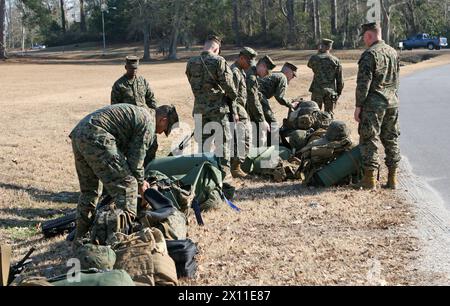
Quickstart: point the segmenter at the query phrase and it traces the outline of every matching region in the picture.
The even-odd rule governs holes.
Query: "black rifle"
[[[10,285],[14,280],[16,278],[28,268],[29,266],[33,264],[33,260],[30,257],[35,250],[35,248],[31,248],[28,252],[19,262],[14,265],[13,264],[10,268],[8,281],[8,285]]]
[[[186,136],[174,151],[173,151],[167,156],[170,157],[171,157],[175,155],[175,153],[182,152],[188,145],[191,140],[194,137],[195,133],[194,131],[190,136]]]
[[[75,229],[77,216],[76,211],[73,211],[62,217],[52,220],[47,221],[42,224],[42,231],[45,237],[49,238],[64,234],[73,232]],[[113,199],[108,195],[104,195],[100,201],[97,206],[97,210],[100,208],[110,204]]]

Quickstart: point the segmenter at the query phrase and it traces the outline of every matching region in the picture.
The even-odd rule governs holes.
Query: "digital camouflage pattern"
[[[398,107],[399,101],[398,97],[400,66],[397,52],[383,41],[379,41],[373,45],[363,53],[359,62],[359,68],[356,93],[356,106],[362,108],[361,121],[359,128],[361,150],[363,157],[363,167],[367,170],[377,170],[379,165],[377,145],[380,139],[385,149],[386,155],[386,165],[390,168],[396,168],[401,160],[399,141],[400,131],[398,117]]]
[[[101,109],[85,117],[74,129],[70,134],[81,193],[78,204],[77,213],[77,221],[87,226],[91,225],[95,216],[95,210],[101,190],[100,180],[109,194],[115,199],[117,207],[132,214],[136,214],[138,184],[142,184],[144,180],[144,160],[147,150],[155,136],[155,114],[154,110],[127,104],[118,104]]]
[[[215,115],[220,113],[225,115],[231,112],[235,113],[237,112],[235,101],[237,97],[236,89],[234,84],[232,71],[223,57],[214,55],[213,53],[205,51],[199,56],[194,57],[189,60],[186,69],[186,74],[192,89],[195,98],[193,114],[200,114],[207,116],[211,113]],[[228,100],[232,102],[232,109],[230,110]]]
[[[149,84],[145,78],[141,76],[137,76],[131,80],[125,75],[116,81],[112,88],[111,97],[111,104],[116,104],[125,103],[143,107],[144,106],[153,109],[157,109],[157,101],[153,92]]]
[[[233,78],[237,91],[237,104],[239,119],[239,123],[235,127],[235,131],[234,152],[233,159],[243,162],[246,156],[250,149],[251,139],[251,128],[252,130],[250,119],[246,109],[247,103],[247,92],[246,77],[245,72],[241,70],[235,62],[231,67],[233,74]],[[242,149],[243,147],[244,151],[241,153]]]
[[[260,123],[265,121],[264,113],[261,101],[263,97],[260,91],[259,77],[258,77],[255,66],[252,66],[246,73],[247,97],[247,112],[252,122]]]
[[[398,107],[399,100],[398,95],[400,68],[399,56],[395,50],[383,41],[379,41],[373,45],[363,53],[359,62],[359,69],[357,82],[356,101],[356,106],[366,108],[376,108],[380,107],[389,108]]]
[[[229,146],[231,137],[229,125],[229,113],[237,114],[237,107],[236,102],[237,94],[233,79],[233,74],[225,59],[210,52],[205,51],[200,54],[202,55],[191,58],[188,62],[186,70],[186,74],[192,89],[195,99],[193,111],[193,115],[198,114],[202,114],[202,126],[197,128],[203,128],[208,122],[215,122],[221,124],[223,128],[223,138],[221,144],[216,143],[216,154],[221,157],[225,165],[229,166],[230,158]],[[206,140],[213,136],[213,133],[209,134],[202,133],[202,139],[195,139],[200,144],[204,144]],[[205,148],[201,145],[201,152],[210,148]]]
[[[312,100],[318,103],[320,109],[323,109],[333,115],[336,102],[338,98],[342,93],[344,87],[343,72],[339,59],[327,52],[319,52],[319,53],[311,57],[308,63],[308,67],[312,69],[314,74],[314,78],[309,90],[312,94]]]
[[[276,122],[276,119],[269,102],[271,98],[275,97],[276,101],[281,105],[291,109],[293,108],[291,100],[286,98],[286,93],[288,86],[288,81],[286,76],[281,72],[275,72],[266,77],[261,79],[260,89],[263,96],[262,104],[264,112],[265,117],[267,122]]]

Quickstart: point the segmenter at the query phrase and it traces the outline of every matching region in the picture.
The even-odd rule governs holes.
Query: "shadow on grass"
[[[75,204],[78,202],[79,192],[66,192],[68,191],[54,193],[36,188],[32,187],[25,187],[18,185],[14,184],[0,183],[0,187],[8,190],[12,190],[23,191],[29,194],[34,200],[39,201],[46,201],[60,203],[71,203]]]
[[[288,185],[284,184],[266,183],[265,185],[257,187],[253,187],[249,186],[241,188],[236,191],[236,201],[251,200],[255,200],[259,199],[266,200],[271,200],[289,197],[298,196],[305,196],[318,195],[325,192],[327,192],[331,189],[323,188],[313,188],[305,186],[300,183]],[[261,182],[263,180],[251,180]]]

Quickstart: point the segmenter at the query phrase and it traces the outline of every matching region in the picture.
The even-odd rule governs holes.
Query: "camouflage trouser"
[[[277,122],[275,115],[273,112],[269,102],[267,99],[262,99],[261,102],[266,122],[270,123]]]
[[[195,139],[199,146],[199,152],[213,152],[213,145],[215,149],[214,152],[217,156],[221,158],[221,162],[223,166],[230,167],[230,144],[232,135],[230,129],[229,114],[203,114],[202,117],[201,127],[196,126],[196,130],[201,131],[201,133],[195,133],[196,139]],[[207,125],[209,123],[218,123],[221,127],[221,131],[217,131],[213,129],[210,133],[205,133],[205,127],[208,128]],[[222,135],[222,139],[217,139],[215,138]],[[201,134],[201,140],[196,138]]]
[[[386,160],[385,160],[387,167],[397,167],[401,159],[399,144],[399,139],[400,133],[398,117],[398,108],[380,108],[378,109],[363,110],[361,114],[361,122],[359,127],[360,141],[360,145],[363,158],[363,167],[367,170],[376,170],[379,166],[379,162],[378,149],[377,145],[380,138],[385,150]]]
[[[328,113],[334,118],[334,113],[336,102],[335,98],[329,94],[325,94],[313,93],[312,94],[311,100],[317,103],[321,111],[322,110],[324,106],[324,111]]]
[[[244,162],[245,159],[249,152],[252,139],[252,128],[251,123],[249,119],[241,119],[238,123],[234,125],[234,150],[233,155],[231,159],[234,161]]]
[[[93,126],[87,126],[80,132],[72,137],[72,144],[75,161],[75,165],[79,181],[81,194],[79,200],[77,208],[77,220],[81,220],[84,224],[91,225],[95,217],[95,210],[100,195],[102,182],[109,195],[115,199],[117,207],[136,216],[137,204],[137,194],[138,184],[129,167],[126,158],[122,153],[118,151],[114,137],[108,133],[101,129]]]

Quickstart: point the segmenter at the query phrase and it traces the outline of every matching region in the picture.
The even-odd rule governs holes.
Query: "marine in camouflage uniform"
[[[81,238],[89,229],[95,217],[95,211],[101,190],[101,182],[110,196],[114,198],[117,206],[132,216],[136,216],[138,188],[141,192],[146,186],[144,180],[144,160],[146,152],[154,138],[156,132],[164,132],[168,135],[172,126],[179,120],[174,107],[165,112],[166,123],[161,115],[156,116],[154,110],[127,104],[118,104],[101,109],[85,117],[73,130],[70,135],[75,159],[75,165],[79,181],[81,193],[77,208],[77,238]],[[169,107],[161,107],[158,112]]]
[[[266,77],[261,79],[261,84],[260,89],[262,94],[264,98],[262,102],[263,107],[266,121],[272,123],[276,123],[277,121],[270,105],[269,100],[274,97],[279,104],[293,110],[294,108],[293,100],[286,98],[286,93],[290,82],[293,78],[297,77],[297,72],[298,68],[294,65],[290,63],[285,63],[283,67],[281,72],[277,72],[273,73]]]
[[[401,158],[399,144],[400,130],[399,132],[398,110],[399,100],[398,96],[400,67],[398,53],[381,39],[381,30],[378,24],[370,23],[362,26],[362,34],[366,43],[370,47],[363,53],[359,62],[359,68],[356,93],[356,108],[355,117],[360,123],[359,127],[360,143],[363,159],[363,165],[365,173],[362,183],[363,188],[372,189],[376,187],[375,172],[379,167],[378,145],[380,138],[385,150],[386,158],[385,162],[389,170],[388,188],[396,188],[396,171]]]
[[[151,109],[156,109],[158,103],[152,90],[149,84],[145,78],[136,74],[139,67],[139,58],[135,56],[127,56],[125,68],[127,73],[118,80],[115,83],[112,88],[111,95],[111,105],[123,103],[130,104],[142,107],[147,107]],[[158,144],[156,136],[146,155],[145,161],[145,165],[155,158],[158,147]]]
[[[237,94],[233,79],[233,74],[225,59],[219,55],[221,44],[221,40],[216,36],[210,36],[206,42],[204,50],[201,55],[192,58],[187,62],[186,74],[192,89],[195,98],[193,112],[193,116],[197,115],[201,115],[201,122],[196,122],[196,140],[200,147],[200,152],[211,151],[213,142],[216,147],[216,155],[221,158],[222,163],[226,176],[230,176],[230,141],[232,136],[230,130],[229,115],[237,116],[237,107],[236,102]],[[209,133],[205,133],[203,129],[209,122],[218,123],[222,126],[222,139],[218,141],[213,132]]]
[[[265,77],[270,74],[272,70],[276,67],[272,60],[269,56],[265,56],[261,58],[256,66],[252,66],[246,73],[247,97],[247,112],[250,118],[251,122],[255,124],[257,130],[253,130],[252,135],[255,135],[257,139],[257,146],[260,147],[266,141],[267,135],[265,134],[270,127],[265,118],[262,102],[264,98],[260,90],[261,89],[260,84],[261,78]]]
[[[241,50],[238,60],[231,66],[234,82],[237,92],[237,97],[236,101],[237,105],[237,110],[239,117],[239,121],[235,127],[234,154],[231,161],[231,172],[234,177],[246,177],[245,173],[241,169],[241,165],[244,161],[250,149],[252,128],[250,118],[247,112],[247,93],[246,76],[245,69],[251,67],[252,61],[257,57],[257,52],[250,48],[246,47]]]
[[[308,63],[308,67],[312,69],[314,73],[314,79],[309,90],[312,94],[311,99],[317,103],[322,111],[324,105],[324,110],[334,116],[334,112],[335,106],[344,88],[343,71],[339,59],[330,53],[334,41],[327,39],[323,39],[320,45],[318,54],[311,57]]]

